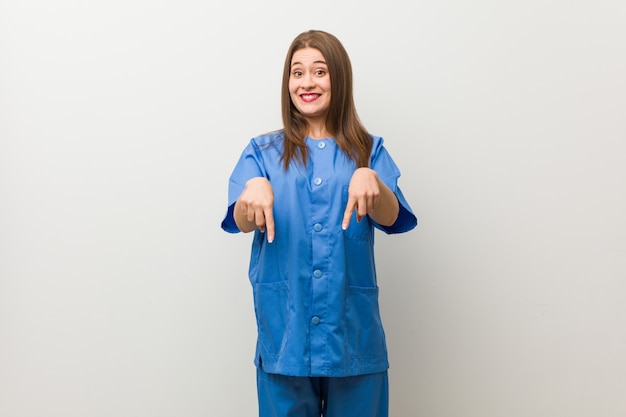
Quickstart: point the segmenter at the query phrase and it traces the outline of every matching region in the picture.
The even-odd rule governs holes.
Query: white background
[[[377,249],[382,311],[390,349],[392,416],[442,417],[623,417],[626,407],[626,3],[622,1],[494,0],[388,1],[295,1],[0,0],[0,415],[4,417],[237,417],[257,415],[253,353],[255,329],[247,267],[251,235],[227,235],[218,227],[225,212],[228,176],[249,138],[280,127],[280,83],[283,59],[291,40],[304,29],[324,29],[338,36],[352,57],[358,112],[369,131],[382,136],[403,173],[399,183],[419,218],[419,228],[402,236],[377,235]]]

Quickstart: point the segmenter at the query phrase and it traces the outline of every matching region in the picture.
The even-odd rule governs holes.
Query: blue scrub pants
[[[257,385],[259,405],[259,417],[388,417],[388,378],[387,371],[379,373],[347,377],[296,377],[265,373],[262,369],[257,368]]]

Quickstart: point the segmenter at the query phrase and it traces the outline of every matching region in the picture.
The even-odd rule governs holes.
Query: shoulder
[[[370,133],[370,135],[372,139],[372,153],[373,155],[378,153],[380,149],[384,146],[384,140],[382,137],[374,135]]]
[[[263,165],[268,163],[271,164],[276,164],[278,159],[280,161],[283,151],[284,136],[282,130],[259,135],[253,138],[249,141],[242,153],[242,159],[248,159],[255,160],[259,164]]]
[[[243,156],[251,156],[262,159],[268,150],[273,150],[276,152],[282,152],[282,147],[284,135],[282,130],[271,132],[256,136],[249,140],[243,151]]]
[[[271,132],[262,134],[253,138],[251,141],[252,146],[256,147],[261,148],[278,144],[283,142],[284,136],[284,130],[278,130]]]
[[[393,159],[384,145],[384,141],[383,137],[371,135],[373,140],[370,161],[370,166],[382,175],[385,173],[384,175],[399,176],[400,172]]]

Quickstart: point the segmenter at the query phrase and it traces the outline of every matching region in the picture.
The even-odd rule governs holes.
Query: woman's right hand
[[[262,232],[267,232],[267,239],[270,244],[274,239],[275,233],[274,229],[273,208],[274,198],[272,186],[266,178],[262,177],[256,177],[247,181],[243,191],[236,202],[234,210],[234,217],[237,225],[242,232],[249,232],[257,228]]]

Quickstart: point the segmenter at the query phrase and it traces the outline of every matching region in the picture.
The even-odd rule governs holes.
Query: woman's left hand
[[[348,192],[348,200],[342,223],[342,227],[345,231],[348,228],[353,211],[356,211],[357,217],[357,221],[360,222],[364,216],[370,213],[378,207],[380,196],[380,181],[375,170],[365,167],[357,169],[353,174],[350,181]]]

